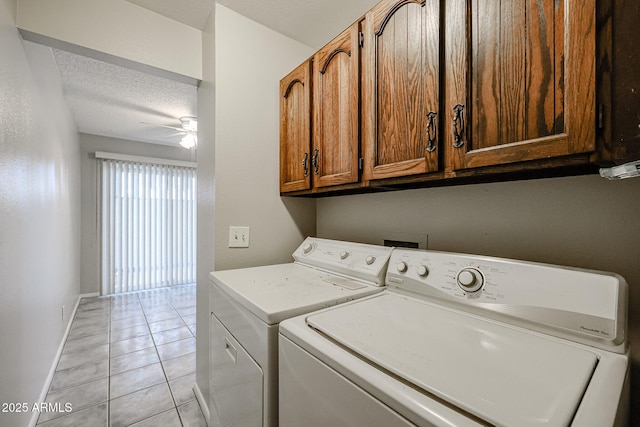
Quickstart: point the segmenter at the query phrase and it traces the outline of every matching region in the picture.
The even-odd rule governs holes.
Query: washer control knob
[[[303,246],[303,252],[304,254],[308,254],[314,250],[315,246],[316,245],[308,243]]]
[[[349,257],[350,253],[347,251],[342,251],[340,254],[340,258],[343,260]]]
[[[464,268],[458,272],[456,279],[458,284],[460,288],[467,292],[475,292],[481,289],[484,283],[483,277],[481,273],[477,269],[471,268]]]
[[[401,261],[397,265],[397,271],[403,273],[407,271],[408,267],[406,263]]]
[[[427,267],[423,265],[420,265],[417,270],[417,274],[422,277],[426,277],[429,273],[429,271]]]
[[[365,260],[366,264],[369,265],[373,264],[375,262],[376,258],[373,256],[367,256]]]

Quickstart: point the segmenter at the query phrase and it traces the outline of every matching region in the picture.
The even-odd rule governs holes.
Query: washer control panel
[[[299,263],[370,282],[383,287],[388,264],[393,248],[389,247],[374,245],[308,237],[293,254],[294,259]]]
[[[625,333],[627,298],[627,284],[621,276],[611,273],[506,259],[453,253],[397,248],[392,253],[386,278],[387,287],[391,290],[398,290],[414,296],[456,306],[466,310],[483,313],[487,310],[494,313],[493,317],[506,317],[518,324],[543,324],[552,329],[569,330],[573,333],[603,341],[619,344]]]

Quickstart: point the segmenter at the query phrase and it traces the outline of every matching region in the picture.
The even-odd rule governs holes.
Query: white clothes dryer
[[[622,426],[627,424],[629,392],[629,351],[627,343],[627,285],[623,278],[614,274],[495,258],[427,251],[394,249],[389,265],[385,291],[357,301],[286,320],[280,326],[280,423],[281,427],[348,426],[386,427],[403,426],[570,426],[589,427]]]
[[[315,238],[307,238],[293,254],[294,263],[213,272],[210,276],[211,337],[210,342],[210,427],[225,426],[278,426],[278,324],[284,319],[375,294],[383,290],[386,270],[392,249],[388,247]]]

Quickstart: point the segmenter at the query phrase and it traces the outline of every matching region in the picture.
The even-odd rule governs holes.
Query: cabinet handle
[[[309,172],[308,163],[309,153],[307,152],[305,152],[303,162],[302,160],[302,164],[304,172],[304,176],[305,178],[309,176]]]
[[[454,140],[453,147],[456,148],[462,147],[464,144],[463,135],[465,127],[464,116],[464,105],[458,104],[453,107],[454,113],[453,124],[453,128]]]
[[[318,164],[319,149],[315,149],[312,158],[312,165],[314,168],[314,172],[317,176],[319,173],[319,162]]]
[[[427,116],[427,124],[426,129],[427,145],[426,149],[428,152],[432,152],[436,150],[437,128],[436,118],[437,114],[436,112],[429,112]]]

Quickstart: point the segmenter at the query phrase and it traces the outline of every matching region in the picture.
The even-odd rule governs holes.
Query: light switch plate
[[[249,237],[250,227],[242,226],[230,226],[229,231],[229,239],[228,248],[249,248]]]

